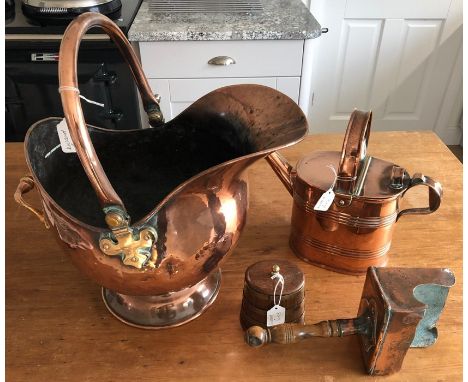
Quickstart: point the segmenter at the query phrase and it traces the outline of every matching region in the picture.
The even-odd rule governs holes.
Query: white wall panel
[[[442,19],[446,18],[452,0],[348,0],[346,5],[345,18],[368,18],[377,19],[375,18],[388,19],[394,18],[403,19]]]
[[[373,130],[434,130],[448,143],[458,141],[461,133],[451,126],[457,121],[461,112],[461,102],[460,84],[462,80],[460,54],[462,39],[462,0],[311,0],[311,10],[319,16],[318,20],[323,27],[329,28],[329,32],[317,39],[311,85],[312,102],[308,116],[312,132],[344,131],[350,114],[355,108],[373,110]]]
[[[401,118],[420,118],[421,106],[424,102],[426,95],[427,85],[429,85],[430,77],[433,73],[429,70],[433,65],[434,53],[439,37],[441,24],[441,20],[403,20],[404,32],[402,38],[399,42],[399,49],[393,53],[398,57],[399,65],[395,68],[396,76],[392,82],[393,86],[390,92],[383,118],[396,117],[401,114],[405,114]]]
[[[336,84],[336,99],[335,114],[346,114],[353,109],[356,103],[367,107],[370,100],[370,95],[377,59],[382,26],[382,20],[343,20],[342,41],[336,74],[337,83]]]

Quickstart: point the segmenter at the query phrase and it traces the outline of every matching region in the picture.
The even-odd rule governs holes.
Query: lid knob
[[[272,266],[272,275],[275,274],[279,273],[280,269],[280,267],[276,264]]]
[[[394,189],[402,189],[404,186],[404,181],[403,183],[405,173],[405,169],[399,166],[394,165],[392,169],[392,171],[391,182],[390,187]]]

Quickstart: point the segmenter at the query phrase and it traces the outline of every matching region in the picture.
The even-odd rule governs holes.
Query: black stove
[[[10,35],[61,35],[65,30],[70,20],[64,19],[58,12],[54,19],[53,14],[45,16],[33,16],[33,12],[28,18],[23,9],[21,0],[7,0],[5,8],[5,14],[6,18],[5,23],[5,37],[8,42]],[[121,8],[115,9],[108,15],[121,29],[126,35],[132,23],[141,4],[142,0],[121,0]],[[94,28],[86,33],[95,34],[103,34],[98,28]]]
[[[6,0],[5,51],[5,77],[6,141],[22,141],[29,127],[39,120],[53,116],[64,116],[58,89],[58,64],[60,44],[64,32],[69,22],[63,19],[49,23],[47,18],[34,19],[24,14],[21,0]],[[90,124],[104,128],[115,129],[134,129],[140,127],[138,97],[131,72],[116,46],[100,28],[93,28],[86,33],[80,47],[77,70],[80,92],[85,98],[104,104],[104,108],[83,102],[82,106],[86,120]],[[143,0],[121,0],[122,7],[118,13],[108,14],[126,35]],[[67,0],[62,3],[68,3],[79,0]],[[52,0],[56,3],[60,0]]]

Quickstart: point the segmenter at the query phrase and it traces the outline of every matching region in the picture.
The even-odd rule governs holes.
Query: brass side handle
[[[45,217],[44,212],[39,210],[32,206],[23,199],[23,195],[27,193],[32,190],[35,186],[34,179],[30,176],[25,176],[21,178],[16,190],[14,194],[14,198],[17,203],[26,208],[38,217],[39,220],[44,224],[47,229],[51,227]]]
[[[212,65],[223,66],[228,66],[234,64],[236,64],[236,61],[232,58],[228,56],[218,56],[211,58],[208,62],[208,64]]]
[[[412,178],[410,185],[405,191],[402,196],[410,189],[413,187],[423,185],[427,187],[429,192],[428,195],[429,203],[428,207],[417,208],[413,208],[405,209],[399,212],[397,216],[397,221],[402,215],[417,214],[429,214],[435,212],[439,208],[443,194],[442,186],[439,182],[434,180],[431,178],[420,173],[415,173]]]

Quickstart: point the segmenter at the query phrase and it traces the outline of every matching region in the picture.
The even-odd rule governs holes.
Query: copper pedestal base
[[[194,319],[204,312],[215,300],[219,291],[221,280],[221,271],[217,270],[200,282],[192,287],[183,290],[162,295],[148,296],[130,296],[121,294],[102,287],[102,297],[105,304],[109,311],[119,320],[131,326],[146,329],[163,329],[178,326],[186,323]]]

